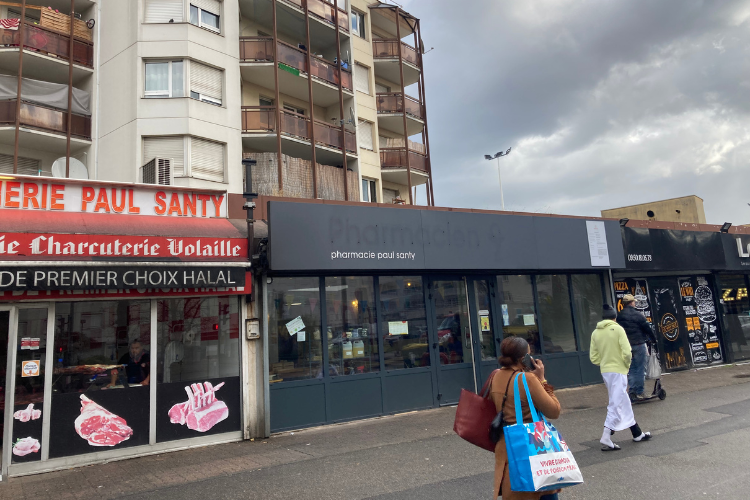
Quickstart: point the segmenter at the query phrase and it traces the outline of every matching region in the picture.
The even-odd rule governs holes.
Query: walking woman
[[[495,374],[491,382],[490,396],[498,412],[503,411],[506,426],[517,424],[512,380],[515,375],[525,370],[523,359],[530,351],[527,341],[519,337],[506,337],[500,345],[501,356],[499,360],[501,367]],[[557,492],[515,492],[511,490],[505,440],[502,437],[495,447],[495,479],[492,499],[496,500],[499,494],[503,500],[558,500]],[[533,404],[547,419],[557,419],[560,413],[560,405],[554,394],[553,389],[546,381],[543,363],[539,360],[530,359],[531,368],[527,370],[527,381]],[[523,419],[525,423],[532,423],[532,419],[525,390],[520,385],[520,391]]]
[[[608,391],[609,401],[603,433],[601,440],[602,451],[611,451],[620,450],[619,446],[613,443],[611,437],[615,432],[630,428],[634,442],[648,441],[652,435],[648,432],[643,433],[635,420],[630,399],[627,392],[628,384],[627,375],[632,361],[631,347],[624,329],[614,321],[617,316],[616,312],[611,306],[604,304],[603,319],[597,326],[592,334],[590,348],[590,359],[593,364],[600,366],[603,379]]]

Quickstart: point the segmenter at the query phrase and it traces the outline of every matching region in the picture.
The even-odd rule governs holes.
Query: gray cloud
[[[520,2],[433,0],[413,0],[400,3],[422,21],[424,46],[436,48],[425,56],[427,101],[437,205],[486,208],[500,208],[496,164],[483,160],[483,155],[514,147],[510,156],[501,159],[506,209],[597,216],[601,209],[691,194],[703,197],[709,222],[748,222],[750,212],[750,98],[750,5],[746,0],[724,1],[671,0],[658,2],[639,0],[528,0]]]

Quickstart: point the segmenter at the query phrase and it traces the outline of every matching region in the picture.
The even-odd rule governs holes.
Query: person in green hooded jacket
[[[596,328],[592,334],[590,348],[590,359],[593,364],[600,366],[603,379],[608,391],[609,401],[603,434],[601,439],[602,451],[609,451],[620,450],[619,446],[613,443],[611,437],[615,432],[630,428],[634,442],[641,442],[651,439],[650,432],[642,432],[634,417],[630,399],[627,392],[627,374],[629,370],[632,358],[632,350],[625,331],[615,320],[617,314],[611,306],[604,304],[603,320],[598,323]]]

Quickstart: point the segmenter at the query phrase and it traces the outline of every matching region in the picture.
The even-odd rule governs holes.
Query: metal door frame
[[[25,303],[0,305],[0,310],[10,312],[9,320],[8,351],[6,370],[5,419],[2,460],[0,472],[0,478],[7,477],[12,458],[13,413],[14,407],[16,378],[17,342],[19,310],[26,309],[47,309],[47,320],[45,366],[45,373],[42,420],[42,446],[40,460],[46,460],[48,453],[48,441],[50,425],[49,414],[49,402],[51,395],[51,382],[52,374],[51,365],[54,348],[49,345],[53,341],[54,327],[54,302],[25,302]]]
[[[481,388],[485,381],[482,372],[483,366],[492,366],[493,368],[499,368],[499,350],[503,335],[502,323],[498,321],[498,308],[496,303],[497,281],[496,275],[477,275],[467,277],[467,283],[469,306],[471,328],[474,345],[474,354],[475,374],[477,390]],[[479,311],[476,307],[476,296],[475,283],[479,281],[487,281],[489,297],[489,315],[491,323],[495,353],[495,359],[492,361],[483,361],[481,355],[481,326],[478,322],[479,315]]]

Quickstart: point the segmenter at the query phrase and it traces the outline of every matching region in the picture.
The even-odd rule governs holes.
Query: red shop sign
[[[71,234],[33,233],[0,233],[0,260],[99,260],[106,258],[142,260],[161,259],[172,261],[211,261],[234,262],[247,261],[247,240],[241,238],[143,236]]]

